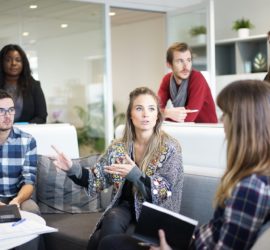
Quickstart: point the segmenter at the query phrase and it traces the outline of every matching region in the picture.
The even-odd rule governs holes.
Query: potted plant
[[[248,37],[249,35],[249,33],[250,29],[254,28],[254,25],[249,21],[251,20],[243,18],[241,19],[235,20],[233,23],[232,29],[236,31],[238,31],[238,37],[243,38]]]
[[[191,37],[192,37],[196,38],[196,42],[201,44],[202,43],[206,43],[206,27],[202,25],[198,26],[195,26],[190,29],[190,33]]]

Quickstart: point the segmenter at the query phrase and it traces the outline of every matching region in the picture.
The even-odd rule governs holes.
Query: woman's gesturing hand
[[[53,164],[54,162],[54,164],[57,168],[58,169],[65,171],[67,171],[71,168],[72,164],[72,162],[70,158],[68,157],[62,152],[53,145],[52,146],[52,147],[55,151],[56,152],[56,156],[54,158]]]
[[[117,161],[118,162],[109,166],[106,166],[104,170],[106,173],[119,175],[122,177],[126,177],[131,170],[136,164],[130,158],[127,154],[125,154],[125,158]]]

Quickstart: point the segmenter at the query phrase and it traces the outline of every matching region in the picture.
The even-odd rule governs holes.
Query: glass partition
[[[212,94],[215,100],[216,95],[215,62],[215,43],[214,20],[214,0],[203,0],[200,4],[196,4],[192,6],[183,8],[179,10],[167,12],[167,40],[168,46],[174,42],[178,41],[187,43],[191,46],[193,54],[193,67],[203,73],[205,77],[209,84]]]
[[[94,151],[101,151],[104,147],[105,131],[104,118],[105,40],[105,8],[104,4],[98,4],[73,1],[59,1],[51,0],[30,2],[26,0],[1,1],[0,20],[0,45],[1,47],[9,43],[15,43],[20,45],[26,52],[30,62],[34,77],[41,81],[41,85],[46,98],[48,111],[48,123],[55,123],[62,122],[74,124],[78,129],[79,142],[83,144],[91,144]],[[90,154],[90,149],[88,148],[86,154]]]
[[[185,42],[191,46],[193,53],[193,67],[201,71],[207,71],[207,27],[206,6],[201,6],[194,8],[181,9],[181,11],[173,12],[168,13],[168,22],[167,26],[168,34],[168,46],[174,42]]]

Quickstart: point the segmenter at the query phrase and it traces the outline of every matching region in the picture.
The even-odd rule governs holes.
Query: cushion
[[[36,195],[37,201],[40,208],[41,213],[82,213],[95,212],[100,210],[100,199],[98,194],[92,197],[87,195],[86,189],[82,187],[77,185],[68,177],[64,171],[57,170],[52,161],[48,156],[38,155],[38,161],[37,182]],[[79,163],[83,167],[88,168],[94,165],[97,160],[99,155],[92,155],[87,157],[75,159],[71,161]]]
[[[209,222],[213,215],[214,210],[213,205],[213,201],[217,187],[220,181],[220,177],[214,177],[204,176],[189,174],[185,174],[184,179],[184,184],[182,198],[180,213],[184,215],[192,218],[198,221],[200,225],[204,224]]]

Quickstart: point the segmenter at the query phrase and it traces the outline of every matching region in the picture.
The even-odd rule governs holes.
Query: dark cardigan
[[[32,81],[31,79],[30,85],[28,90],[23,96],[23,106],[22,113],[19,119],[14,122],[24,122],[35,123],[39,124],[46,123],[47,113],[46,101],[45,100],[44,94],[41,87],[40,82],[33,79]]]

